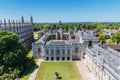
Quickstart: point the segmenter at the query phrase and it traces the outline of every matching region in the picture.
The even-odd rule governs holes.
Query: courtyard
[[[55,80],[55,74],[53,73],[57,72],[60,74],[58,75],[62,78],[59,80],[82,80],[82,79],[76,66],[75,62],[42,62],[40,66],[37,74],[35,80]]]

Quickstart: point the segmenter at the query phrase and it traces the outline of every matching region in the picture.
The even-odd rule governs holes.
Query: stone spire
[[[24,17],[22,15],[21,19],[22,25],[24,22]]]
[[[4,26],[6,30],[6,20],[4,18]]]
[[[33,24],[33,17],[31,15],[30,19],[30,23]]]
[[[8,20],[8,23],[10,27],[10,20]]]
[[[0,19],[0,30],[2,30],[1,25],[2,21]]]

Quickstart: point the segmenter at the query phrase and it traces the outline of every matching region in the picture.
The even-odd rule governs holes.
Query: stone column
[[[62,50],[64,49],[60,48],[60,61],[62,61]]]
[[[51,55],[50,57],[51,53],[50,49],[49,47],[48,52],[49,62],[51,59]]]
[[[66,48],[65,49],[65,61],[67,61],[67,52],[68,52]]]
[[[54,50],[54,59],[56,62],[56,48],[52,49]]]

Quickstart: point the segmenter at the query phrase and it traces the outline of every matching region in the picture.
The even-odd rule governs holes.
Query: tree
[[[112,41],[118,43],[116,44],[120,43],[120,32],[117,33],[112,35]]]
[[[100,41],[106,40],[105,39],[105,35],[103,34],[99,34],[98,37]]]
[[[18,38],[17,34],[16,34],[12,32],[4,31],[0,31],[0,80],[3,79],[13,80],[19,76],[20,76],[20,74],[24,72],[25,69],[29,66],[28,64],[30,60],[30,59],[26,57],[27,53],[26,49],[25,49],[21,43],[18,43]]]

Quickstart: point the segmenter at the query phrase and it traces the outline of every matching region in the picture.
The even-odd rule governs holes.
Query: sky
[[[58,22],[60,19],[63,22],[120,22],[120,0],[0,0],[0,20],[7,19],[16,20],[20,20],[23,15],[26,21],[29,21],[29,18],[32,14],[34,22],[40,22],[38,23],[49,22]]]

